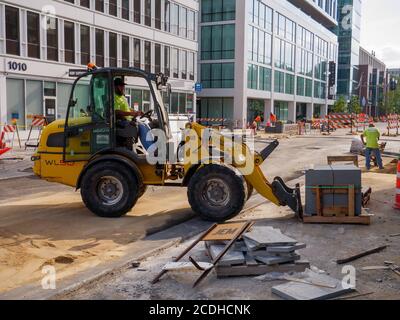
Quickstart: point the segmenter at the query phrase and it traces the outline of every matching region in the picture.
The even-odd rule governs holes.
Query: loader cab
[[[103,68],[99,69],[92,67],[88,72],[80,76],[74,83],[69,101],[64,133],[64,149],[63,156],[65,162],[88,161],[95,155],[110,150],[114,150],[118,148],[117,135],[117,120],[115,114],[115,90],[114,85],[115,79],[120,78],[135,86],[139,86],[150,90],[153,107],[146,111],[145,117],[156,122],[159,129],[163,130],[167,139],[171,139],[171,134],[169,125],[168,114],[164,106],[161,91],[163,87],[167,85],[168,78],[160,74],[151,74],[135,68]]]

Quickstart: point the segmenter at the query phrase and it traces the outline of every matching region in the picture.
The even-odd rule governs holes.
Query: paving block
[[[247,252],[251,252],[255,251],[260,250],[263,246],[256,242],[249,239],[244,238],[244,240],[247,250]]]
[[[255,227],[249,232],[243,235],[244,241],[249,240],[256,244],[256,249],[251,250],[253,251],[267,246],[269,246],[295,245],[298,241],[283,234],[282,234],[280,230],[274,229],[270,227],[259,227]]]
[[[338,280],[329,276],[316,273],[310,270],[307,270],[302,278],[302,280],[312,283],[321,284],[325,284],[329,286],[336,286],[336,288],[331,288],[291,281],[284,284],[273,287],[271,292],[284,299],[291,300],[323,300],[335,298],[355,291],[354,289],[343,288],[341,280]]]
[[[218,264],[218,265],[222,266],[226,266],[239,265],[243,264],[247,261],[246,260],[243,253],[241,251],[231,250],[230,249],[223,257]],[[209,248],[209,252],[212,259],[214,260],[225,248],[225,246],[213,245],[212,244]]]
[[[306,174],[306,198],[305,213],[308,215],[317,215],[316,198],[316,194],[314,193],[312,188],[319,185],[334,185],[334,175],[331,166],[315,166],[315,168],[307,171]],[[333,195],[324,195],[323,200],[325,206],[333,206],[334,202]]]
[[[293,254],[293,255],[285,257],[275,256],[259,256],[255,257],[256,260],[261,262],[267,265],[273,265],[286,263],[293,262],[300,260],[301,257],[299,255]]]
[[[293,246],[275,246],[277,247],[272,246],[268,246],[265,250],[269,253],[292,253],[298,250],[299,250],[303,249],[307,247],[307,245],[303,243],[300,243]]]

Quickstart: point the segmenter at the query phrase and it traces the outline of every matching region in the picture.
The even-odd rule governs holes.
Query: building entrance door
[[[48,123],[50,123],[56,120],[56,98],[52,97],[45,97],[44,99],[45,111],[45,115],[47,119]]]

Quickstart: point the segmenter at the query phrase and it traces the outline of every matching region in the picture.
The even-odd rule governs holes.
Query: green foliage
[[[399,77],[398,82],[397,89],[394,91],[390,91],[388,92],[386,97],[385,102],[381,107],[381,109],[382,113],[386,114],[395,113],[400,113],[400,79]]]
[[[347,102],[344,96],[340,96],[335,102],[333,108],[333,112],[336,113],[345,113],[347,111],[348,105],[347,107]]]
[[[357,96],[352,96],[349,104],[348,105],[348,111],[349,113],[353,113],[357,114],[361,113],[362,110],[359,97]]]

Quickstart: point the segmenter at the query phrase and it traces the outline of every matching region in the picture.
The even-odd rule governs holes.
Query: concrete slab
[[[308,246],[307,245],[303,243],[300,243],[293,246],[283,246],[271,247],[267,247],[266,250],[269,253],[292,253],[298,250],[304,249]]]
[[[303,283],[295,282],[292,281],[281,285],[276,286],[272,288],[272,292],[277,295],[284,299],[291,300],[325,300],[334,298],[349,293],[356,291],[352,289],[343,288],[341,280],[338,280],[329,276],[325,275],[318,274],[308,269],[304,274],[304,278],[300,279],[312,283],[325,284],[330,286],[332,285],[337,287],[335,288],[330,288]]]
[[[248,252],[256,251],[263,247],[263,246],[256,242],[249,239],[244,238],[244,242],[246,246]]]
[[[288,257],[280,256],[259,256],[255,257],[256,260],[261,262],[267,265],[273,265],[286,263],[293,262],[300,260],[302,258],[298,255],[294,254],[291,256],[286,256]]]
[[[244,264],[246,260],[243,253],[241,251],[229,250],[223,257],[218,264],[218,265],[222,266],[226,266],[239,265]],[[209,253],[213,260],[225,249],[225,246],[215,245],[211,245],[209,248]]]
[[[281,233],[281,231],[279,230],[268,227],[253,227],[251,232],[247,233],[243,236],[245,240],[250,240],[258,244],[257,249],[261,247],[272,246],[293,245],[297,244],[298,241],[287,236]]]

